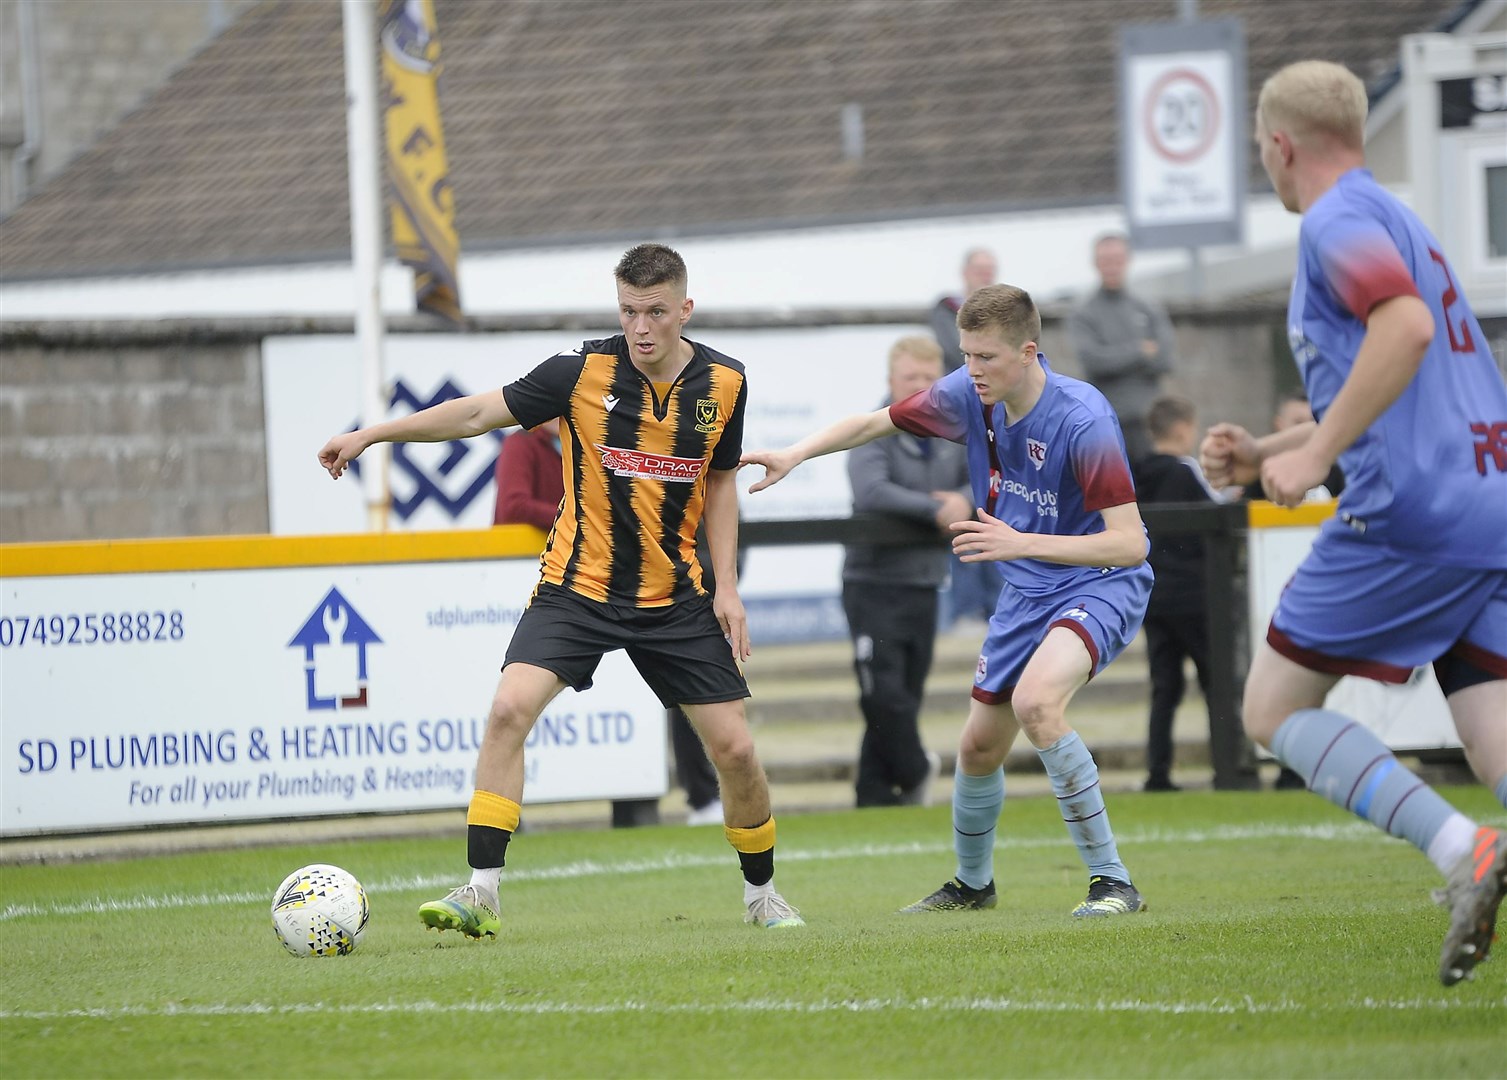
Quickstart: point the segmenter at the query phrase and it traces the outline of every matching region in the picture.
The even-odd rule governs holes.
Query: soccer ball
[[[282,946],[295,956],[324,956],[343,955],[355,950],[368,923],[370,906],[364,889],[354,876],[341,868],[325,864],[312,864],[293,871],[275,891],[271,907],[273,927]]]

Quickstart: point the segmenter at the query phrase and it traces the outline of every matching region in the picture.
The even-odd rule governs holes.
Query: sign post
[[[1141,250],[1243,242],[1246,187],[1246,73],[1243,27],[1237,19],[1191,23],[1143,24],[1122,28],[1119,63],[1120,165],[1121,192],[1132,245]]]

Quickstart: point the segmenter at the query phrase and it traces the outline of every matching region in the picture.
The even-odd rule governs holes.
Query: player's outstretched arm
[[[506,405],[501,389],[484,393],[451,399],[412,414],[335,436],[319,451],[318,461],[336,480],[342,475],[349,463],[372,445],[379,442],[441,442],[470,437],[518,423]]]
[[[808,459],[852,448],[895,433],[901,430],[891,421],[889,407],[870,413],[849,416],[780,451],[753,451],[742,454],[739,467],[756,464],[766,467],[765,477],[748,488],[750,492],[757,492],[775,484],[802,462]]]
[[[963,562],[1003,561],[1030,558],[1067,565],[1128,567],[1138,565],[1145,560],[1148,544],[1137,504],[1133,502],[1103,509],[1101,513],[1105,527],[1102,532],[1084,535],[1056,535],[1021,532],[979,508],[977,520],[960,521],[949,526],[954,533],[953,549]]]

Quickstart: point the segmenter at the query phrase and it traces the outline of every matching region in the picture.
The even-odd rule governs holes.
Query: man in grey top
[[[937,758],[923,748],[918,727],[924,684],[931,665],[938,613],[938,588],[948,577],[949,548],[944,542],[950,523],[973,517],[964,447],[942,439],[924,439],[903,432],[853,449],[847,457],[854,512],[886,514],[927,522],[937,528],[936,547],[857,545],[847,546],[843,572],[843,602],[854,647],[854,661],[865,725],[856,778],[856,803],[859,807],[925,804]],[[896,402],[924,389],[942,375],[941,347],[925,336],[900,338],[889,354],[889,402]]]
[[[1150,406],[1160,394],[1160,379],[1173,368],[1175,343],[1171,323],[1165,311],[1156,303],[1130,295],[1125,286],[1130,251],[1127,239],[1119,233],[1102,234],[1094,243],[1094,262],[1102,286],[1074,310],[1069,317],[1068,331],[1086,379],[1103,393],[1117,413],[1132,468],[1152,450],[1145,418]]]
[[[998,267],[996,258],[988,249],[972,248],[965,253],[962,268],[962,278],[964,290],[961,294],[948,294],[939,298],[933,306],[930,317],[932,330],[942,351],[944,374],[960,368],[963,363],[956,317],[964,301],[980,288],[997,283]]]
[[[963,628],[983,638],[978,628],[988,621],[994,610],[1001,580],[994,568],[986,563],[964,563],[948,548],[950,584],[944,597],[940,629],[945,630],[962,620]],[[980,288],[996,284],[998,279],[998,263],[993,253],[984,247],[973,247],[965,253],[961,269],[963,291],[958,294],[947,294],[938,299],[931,310],[930,325],[942,351],[943,375],[964,366],[956,317],[963,303]]]

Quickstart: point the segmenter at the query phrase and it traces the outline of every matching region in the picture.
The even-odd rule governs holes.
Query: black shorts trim
[[[621,648],[664,706],[707,704],[741,700],[751,695],[714,614],[710,598],[701,595],[658,608],[638,608],[593,600],[560,586],[542,583],[516,627],[502,666],[519,661],[550,670],[577,691],[588,689],[603,654]]]

